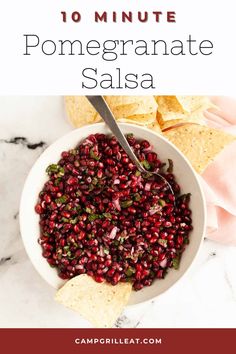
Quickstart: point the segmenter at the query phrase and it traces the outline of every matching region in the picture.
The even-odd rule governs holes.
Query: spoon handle
[[[142,166],[128,143],[128,142],[124,135],[120,129],[111,111],[106,102],[102,96],[86,96],[89,101],[95,109],[98,112],[105,122],[109,127],[111,131],[115,136],[124,150],[133,162],[134,162],[138,169],[144,172],[145,170]]]

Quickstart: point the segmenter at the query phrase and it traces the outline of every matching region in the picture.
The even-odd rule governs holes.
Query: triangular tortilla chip
[[[106,101],[116,118],[127,118],[130,116],[151,114],[151,113],[155,114],[157,110],[157,104],[153,96],[105,96]]]
[[[92,106],[85,96],[66,96],[65,99],[65,103],[67,115],[70,123],[75,127],[80,127],[84,125],[89,124],[95,123],[101,120],[100,116],[98,114]]]
[[[96,327],[112,327],[118,317],[127,303],[131,294],[132,286],[130,283],[119,283],[114,286],[106,282],[100,283],[95,282],[92,277],[83,274],[73,278],[66,283],[62,288],[57,291],[55,298],[56,301],[77,312]]]
[[[209,128],[209,127],[192,124],[191,126],[190,124],[171,129],[163,133],[165,137],[177,146],[181,151],[189,160],[192,165],[198,173],[202,173],[206,168],[214,159],[219,152],[228,144],[236,140],[236,137],[216,129]]]
[[[168,114],[170,115],[174,114],[175,115],[187,113],[181,105],[176,96],[154,96],[156,101],[158,105],[158,112],[165,116]]]
[[[185,111],[190,112],[188,113],[198,110],[204,111],[210,108],[216,107],[215,106],[210,100],[207,96],[176,96],[177,99],[180,104]]]

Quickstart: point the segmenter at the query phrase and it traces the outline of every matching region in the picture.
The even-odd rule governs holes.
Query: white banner
[[[55,1],[9,0],[0,2],[0,53],[1,57],[0,74],[0,94],[46,95],[79,94],[143,94],[192,94],[231,95],[235,93],[236,72],[235,65],[236,61],[234,0],[221,1],[209,0],[190,1],[186,0],[97,0],[59,0]]]

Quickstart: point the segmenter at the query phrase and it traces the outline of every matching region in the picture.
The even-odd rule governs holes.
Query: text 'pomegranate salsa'
[[[157,154],[151,150],[149,142],[145,140],[137,140],[132,134],[128,134],[126,138],[146,170],[159,172],[165,177],[172,187],[175,195],[171,193],[167,184],[157,176],[141,174],[118,143],[116,138],[102,134],[97,134],[89,136],[73,150],[62,152],[60,161],[47,167],[49,178],[39,195],[39,199],[35,209],[40,216],[40,235],[39,242],[43,250],[43,255],[51,266],[57,268],[59,276],[63,279],[68,279],[80,274],[86,273],[94,278],[98,282],[106,281],[114,285],[121,281],[131,281],[135,290],[139,290],[146,286],[150,286],[155,278],[164,278],[168,268],[178,268],[181,255],[189,241],[189,234],[192,229],[191,211],[189,207],[190,194],[180,195],[180,187],[177,183],[172,172],[173,165],[170,159],[168,168],[159,160]]]

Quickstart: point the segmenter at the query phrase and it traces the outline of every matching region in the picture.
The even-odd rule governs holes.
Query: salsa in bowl
[[[147,171],[155,171],[162,174],[171,185],[174,195],[170,191],[168,184],[149,175],[143,176],[122,149],[103,123],[78,129],[68,134],[49,147],[41,156],[32,169],[26,182],[22,197],[20,217],[22,235],[26,249],[32,261],[43,277],[51,284],[57,288],[65,281],[77,275],[86,273],[99,282],[107,281],[115,286],[119,282],[131,282],[134,290],[131,296],[131,303],[138,303],[154,297],[166,290],[180,278],[190,266],[200,245],[205,225],[205,209],[203,195],[195,173],[182,154],[164,138],[146,129],[128,124],[121,124],[121,128],[126,135],[131,146]]]

